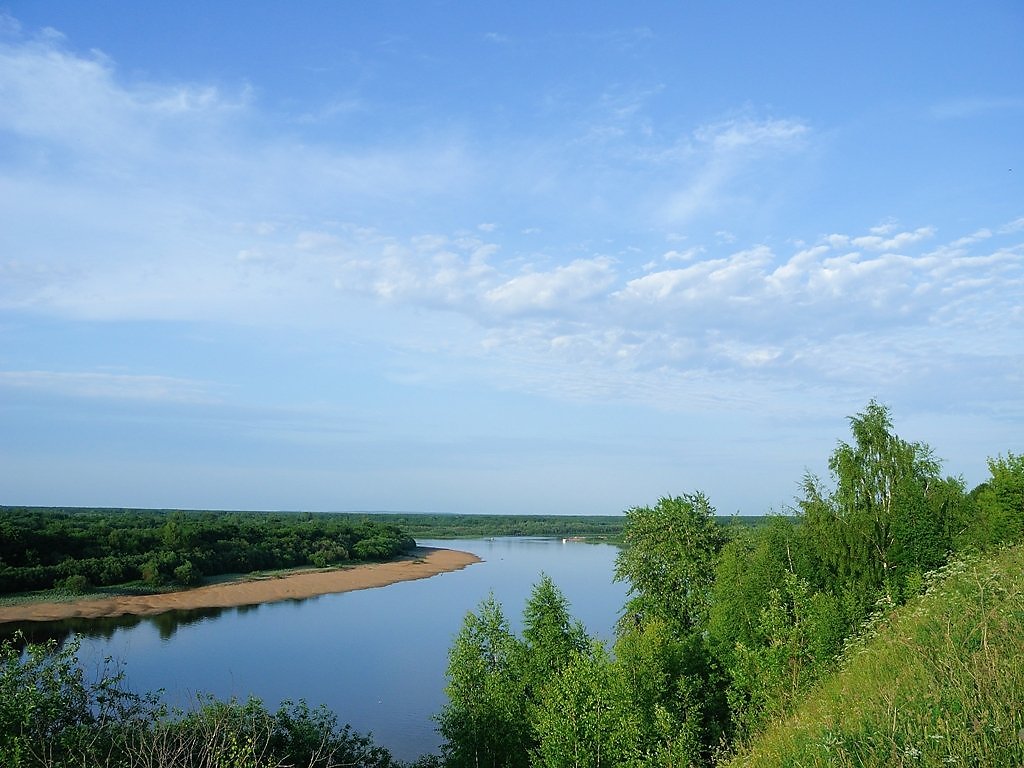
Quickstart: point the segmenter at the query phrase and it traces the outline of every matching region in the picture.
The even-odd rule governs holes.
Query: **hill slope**
[[[1007,766],[1024,766],[1024,545],[986,556],[960,560],[943,569],[927,592],[875,624],[862,640],[848,650],[841,668],[815,688],[798,707],[793,716],[771,727],[728,764],[731,768],[797,766]]]

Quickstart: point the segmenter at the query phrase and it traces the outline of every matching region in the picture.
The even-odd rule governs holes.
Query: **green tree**
[[[728,663],[733,650],[738,642],[750,646],[760,642],[761,612],[772,589],[780,583],[796,546],[796,530],[792,519],[774,515],[763,527],[739,529],[724,546],[716,567],[708,625],[709,639],[716,655]]]
[[[639,747],[628,725],[630,710],[615,677],[613,665],[602,645],[596,643],[584,652],[575,653],[569,662],[548,680],[541,692],[532,717],[538,742],[531,765],[537,768],[595,768],[628,766]]]
[[[707,678],[702,647],[693,635],[684,640],[675,636],[669,626],[662,619],[653,619],[621,633],[616,642],[612,681],[617,695],[617,729],[622,739],[634,745],[628,753],[630,764],[648,766],[685,766],[702,764],[706,753],[705,744],[717,740],[708,734],[704,684]]]
[[[590,640],[581,624],[573,619],[569,611],[569,602],[547,574],[542,574],[540,580],[533,588],[523,612],[523,659],[522,667],[528,695],[536,696],[544,684],[590,646]]]
[[[968,517],[963,523],[963,531],[958,537],[961,542],[985,549],[1002,544],[1024,541],[1024,455],[1017,455],[1008,452],[1006,457],[998,456],[988,460],[990,475],[987,481],[973,491],[971,503],[965,506]]]
[[[625,624],[641,622],[652,617],[661,617],[683,635],[704,625],[709,607],[716,560],[726,537],[714,519],[715,511],[705,496],[700,492],[672,498],[661,498],[654,507],[635,507],[627,510],[624,532],[624,547],[616,560],[615,579],[629,581],[631,595],[622,620]]]
[[[951,483],[940,478],[940,465],[928,445],[903,440],[895,434],[888,409],[872,400],[863,412],[849,418],[853,443],[839,442],[828,463],[835,489],[828,492],[817,478],[806,476],[801,510],[825,564],[828,581],[838,581],[859,592],[867,602],[881,590],[894,599],[903,597],[909,579],[942,564],[951,545],[949,518],[952,512]]]
[[[532,741],[523,681],[519,665],[522,655],[520,643],[511,632],[501,608],[492,595],[481,603],[476,613],[468,613],[449,653],[447,696],[449,701],[438,717],[440,731],[445,740],[443,751],[447,766],[454,768],[526,768]]]
[[[830,592],[813,590],[808,582],[790,570],[785,570],[775,587],[770,590],[760,613],[758,632],[753,640],[737,642],[730,657],[730,680],[728,695],[733,727],[737,736],[744,737],[753,733],[770,718],[785,712],[830,663],[837,657],[847,630],[837,598]]]

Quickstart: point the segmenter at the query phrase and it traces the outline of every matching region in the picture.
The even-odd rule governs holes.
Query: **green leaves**
[[[289,764],[314,768],[392,768],[394,764],[389,752],[347,726],[339,727],[335,716],[323,707],[311,709],[304,703],[284,702],[275,714],[257,699],[221,701],[199,696],[194,709],[170,715],[157,695],[137,695],[124,688],[122,675],[105,669],[98,682],[86,681],[77,657],[77,639],[64,646],[27,644],[23,654],[10,640],[0,644],[0,764],[6,768],[98,768],[102,766],[230,766],[234,768],[278,768]]]
[[[715,512],[705,495],[698,493],[660,499],[655,507],[634,507],[626,512],[625,546],[616,561],[615,579],[629,581],[631,598],[622,621],[627,624],[658,616],[685,634],[703,624],[708,611],[717,555],[724,542],[724,535],[714,519]]]
[[[801,505],[812,536],[816,539],[832,580],[847,584],[861,591],[867,598],[881,590],[893,599],[905,596],[908,579],[941,565],[952,545],[950,520],[962,491],[954,480],[940,478],[940,466],[927,444],[905,441],[895,434],[888,409],[872,400],[863,412],[850,418],[853,443],[839,442],[828,463],[836,487],[830,494],[812,477],[805,479],[805,497]]]
[[[989,459],[990,478],[973,493],[973,504],[968,508],[971,515],[964,525],[964,531],[960,538],[964,543],[987,549],[1006,543],[1012,543],[1024,540],[1024,455],[1007,454],[1006,458],[999,456]]]
[[[526,709],[525,684],[521,671],[523,647],[511,632],[501,608],[492,595],[481,603],[476,613],[468,613],[449,653],[447,696],[450,701],[438,718],[440,731],[446,740],[444,752],[448,765],[454,768],[527,766],[531,737]]]

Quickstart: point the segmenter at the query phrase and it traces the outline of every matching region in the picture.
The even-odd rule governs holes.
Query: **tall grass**
[[[848,648],[838,673],[825,679],[787,719],[771,726],[728,764],[734,768],[828,766],[834,768],[877,766],[1024,766],[1024,546],[1017,546],[986,557],[971,556],[954,561],[932,577],[926,592],[893,613],[875,618],[862,637]]]

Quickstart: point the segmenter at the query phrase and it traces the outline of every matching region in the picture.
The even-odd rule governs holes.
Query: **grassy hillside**
[[[840,669],[811,691],[792,717],[769,728],[729,764],[732,768],[796,766],[1019,766],[1024,765],[1024,546],[1017,546],[986,557],[959,560],[942,570],[926,593],[886,617],[879,619],[861,640],[848,649]]]

